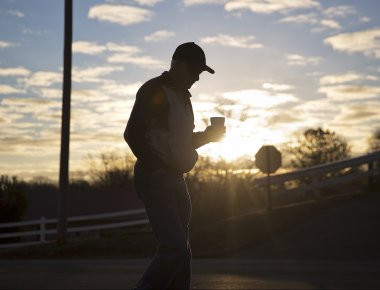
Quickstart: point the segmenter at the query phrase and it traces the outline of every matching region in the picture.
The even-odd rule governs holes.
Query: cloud
[[[101,92],[100,90],[96,89],[74,89],[72,91],[73,107],[78,107],[81,105],[85,105],[88,109],[92,107],[89,103],[90,102],[96,102],[111,101],[107,92]]]
[[[306,76],[317,77],[323,75],[323,73],[319,71],[315,71],[311,72],[307,72],[306,75]]]
[[[127,84],[128,85],[113,83],[109,83],[104,85],[100,87],[101,90],[108,93],[109,95],[116,96],[125,97],[133,95],[134,96],[135,95],[142,84],[141,82],[135,82],[137,83]]]
[[[355,7],[351,6],[342,5],[340,6],[334,6],[323,10],[323,14],[328,17],[330,18],[341,17],[345,17],[349,15],[355,14],[357,13]]]
[[[20,98],[8,97],[10,98],[5,98],[1,100],[1,104],[4,108],[4,111],[9,115],[13,115],[14,113],[19,114],[30,114],[37,119],[29,122],[30,126],[39,125],[34,122],[40,118],[38,117],[44,117],[49,114],[53,112],[60,112],[61,106],[62,105],[60,100],[53,100],[41,98]]]
[[[97,43],[84,41],[77,41],[73,43],[72,47],[73,53],[78,53],[94,55],[97,54],[104,52],[106,49],[106,47],[102,45],[98,45]]]
[[[302,14],[291,16],[290,16],[280,19],[280,22],[289,22],[302,24],[305,23],[312,24],[316,24],[319,22],[317,18],[317,14],[313,13],[308,13],[310,14]]]
[[[24,117],[24,115],[18,112],[16,112],[9,109],[11,108],[4,106],[6,105],[1,105],[0,108],[0,118],[6,123],[13,124],[18,120]],[[2,133],[1,135],[5,134],[3,131],[4,128],[2,128]],[[3,101],[0,101],[0,105],[1,103]]]
[[[104,45],[91,42],[82,41],[74,42],[75,46],[74,52],[80,53],[97,54],[106,51],[114,53],[107,57],[107,61],[110,63],[130,63],[145,68],[152,69],[163,68],[164,64],[159,60],[155,59],[150,56],[142,55],[140,47],[129,45],[109,42]],[[105,66],[101,67],[92,67],[83,69],[77,68],[73,68],[73,80],[79,82],[83,81],[88,82],[101,82],[103,81],[97,77],[103,76],[116,71],[122,71],[124,67],[118,66]],[[43,80],[43,78],[47,79],[50,78],[54,79],[54,74],[47,72],[43,73],[39,71],[38,75],[33,75],[32,79],[25,81],[31,86],[34,82],[36,86],[49,86],[47,81],[44,85],[40,84]]]
[[[17,10],[8,10],[8,12],[7,10],[8,14],[21,18],[22,18],[26,15],[22,12]]]
[[[263,83],[262,87],[264,88],[262,89],[267,89],[275,91],[287,91],[293,89],[294,87],[290,85],[285,84],[267,83]]]
[[[279,124],[287,123],[291,123],[304,121],[300,114],[296,114],[293,112],[279,112],[275,114],[268,118],[268,125],[271,126]]]
[[[133,64],[140,67],[144,68],[153,69],[159,69],[164,68],[164,64],[162,61],[155,59],[150,56],[144,55],[143,56],[127,54],[119,53],[117,53],[107,58],[107,61],[111,63],[126,63]]]
[[[13,42],[1,41],[0,39],[0,49],[11,47],[16,46],[16,44],[12,43]]]
[[[200,42],[206,44],[218,44],[224,46],[253,49],[260,48],[262,47],[262,44],[256,43],[253,42],[255,38],[254,36],[235,36],[223,34],[219,34],[216,36],[204,37],[200,39]]]
[[[73,81],[79,83],[87,82],[96,83],[104,82],[104,79],[100,78],[101,77],[107,75],[108,75],[114,72],[122,71],[125,69],[121,66],[99,66],[95,67],[91,67],[83,68],[74,67],[72,72],[73,76]]]
[[[282,0],[235,0],[229,1],[225,4],[225,10],[227,11],[244,10],[248,10],[254,13],[270,14],[276,12],[286,12],[291,10],[312,8],[316,8],[320,6],[319,2],[312,0],[290,0],[286,1]]]
[[[211,96],[208,96],[209,99],[210,97],[210,101],[192,101],[194,112],[198,112],[196,113],[199,114],[205,113],[208,114],[214,110],[215,108],[215,101],[214,103],[215,98]]]
[[[223,4],[227,2],[227,0],[183,0],[184,5],[187,6],[197,5],[206,4]]]
[[[140,5],[145,6],[149,6],[151,7],[155,5],[159,2],[164,1],[162,0],[135,0],[135,2],[136,2]]]
[[[3,123],[10,123],[10,119],[4,116],[1,116],[0,114],[0,124]]]
[[[340,24],[336,20],[330,19],[319,19],[319,16],[315,13],[310,13],[306,14],[302,14],[298,15],[290,16],[280,19],[280,22],[285,23],[290,23],[305,24],[305,23],[313,25],[321,25],[321,26],[333,29],[340,29],[342,28]],[[324,30],[320,27],[313,29],[313,31],[318,31]]]
[[[375,81],[379,80],[379,77],[372,75],[367,75],[366,74],[365,79],[373,81]]]
[[[341,121],[353,123],[357,124],[359,122],[367,121],[375,118],[379,119],[380,113],[380,104],[375,102],[369,102],[371,103],[361,104],[350,104],[346,106],[342,107],[342,111],[335,119],[335,121]]]
[[[372,86],[348,85],[338,85],[334,86],[323,86],[319,88],[318,92],[326,94],[329,98],[335,101],[347,101],[364,99],[375,98],[380,95],[380,87]]]
[[[99,44],[95,42],[79,41],[73,43],[73,52],[76,53],[90,54],[91,55],[99,54],[105,51],[118,52],[130,53],[132,54],[140,52],[140,48],[136,46],[121,44],[110,42],[104,45]]]
[[[321,58],[319,57],[307,57],[297,54],[289,54],[291,55],[286,55],[287,63],[289,65],[294,66],[298,66],[317,65],[321,60]]]
[[[8,106],[17,105],[22,106],[39,105],[50,104],[54,103],[53,101],[45,99],[39,98],[4,98],[1,103],[3,104],[1,105],[10,105]]]
[[[304,14],[294,15],[285,17],[279,20],[282,22],[302,24],[306,23],[308,24],[315,25],[318,26],[311,31],[313,32],[319,32],[323,31],[327,28],[338,30],[342,29],[341,25],[338,21],[332,18],[343,18],[349,15],[356,14],[356,9],[352,6],[346,6],[342,5],[340,6],[334,6],[323,10],[319,10],[318,14],[315,12]]]
[[[141,8],[124,5],[115,5],[103,4],[101,5],[97,5],[90,8],[88,13],[88,17],[90,18],[113,23],[126,26],[142,22],[149,21],[153,15],[152,11]]]
[[[380,58],[380,28],[371,29],[349,33],[345,33],[326,38],[324,41],[324,43],[331,45],[334,50],[343,51],[349,53],[363,53],[366,57]]]
[[[142,84],[141,82],[126,85],[122,84],[118,84],[113,81],[107,80],[101,85],[96,87],[96,89],[82,89],[74,88],[72,91],[72,98],[73,106],[85,103],[89,101],[105,101],[109,102],[110,98],[120,97],[124,98],[133,95],[135,95],[138,89]],[[35,89],[35,93],[42,98],[50,98],[54,99],[56,98],[61,99],[62,95],[62,89],[42,88]],[[87,103],[87,108],[89,105]]]
[[[312,114],[316,114],[320,117],[325,117],[330,113],[331,113],[335,114],[339,109],[339,107],[332,105],[332,104],[331,100],[325,97],[324,98],[320,98],[307,101],[304,101],[294,106],[294,109],[299,111],[311,113]]]
[[[168,39],[169,38],[174,36],[176,34],[172,31],[164,30],[160,30],[144,37],[144,40],[147,42],[156,42]]]
[[[8,97],[0,101],[0,121],[1,125],[0,148],[0,159],[9,160],[3,156],[9,156],[14,160],[21,160],[17,162],[24,165],[19,167],[14,166],[16,174],[28,167],[30,163],[36,164],[38,156],[50,164],[50,159],[54,160],[59,153],[61,101],[41,98],[12,98]],[[125,127],[134,99],[125,95],[117,99],[110,100],[109,95],[122,95],[122,92],[133,95],[141,83],[129,84],[122,86],[118,86],[114,83],[113,91],[105,91],[112,88],[111,83],[106,83],[103,87],[99,86],[94,89],[74,89],[72,93],[72,132],[73,160],[77,161],[90,152],[97,152],[111,148],[119,147],[125,148],[125,144],[120,133],[120,128]],[[47,90],[53,95],[61,92],[48,88],[38,88],[34,90]],[[8,172],[12,165],[3,162],[2,168]],[[30,161],[30,158],[35,158],[35,161]],[[83,102],[78,105],[78,101]],[[26,156],[28,159],[23,160]]]
[[[320,22],[321,25],[329,28],[334,29],[340,30],[342,28],[340,24],[336,21],[331,19],[322,19]]]
[[[0,76],[7,76],[5,77],[12,76],[26,76],[30,74],[30,71],[27,69],[23,67],[15,67],[13,68],[0,68]]]
[[[163,68],[164,66],[163,62],[146,55],[142,55],[139,47],[135,46],[110,42],[104,45],[100,45],[96,43],[83,41],[78,41],[76,43],[74,52],[92,54],[97,54],[105,51],[114,52],[106,58],[109,63],[129,63],[141,67],[151,69]],[[73,74],[77,76],[77,78],[73,80],[79,82],[81,81],[92,82],[101,82],[103,81],[96,76],[102,76],[115,71],[120,71],[124,69],[120,67],[98,67],[83,69],[76,68]],[[161,33],[155,33],[149,37],[150,41],[158,41],[161,36],[162,40],[165,37],[170,37],[171,32],[167,31],[157,31]]]
[[[12,136],[8,137],[0,137],[0,151],[3,152],[21,153],[25,156],[26,155],[32,155],[36,156],[37,151],[39,156],[45,155],[47,148],[51,153],[52,148],[59,146],[59,138],[36,138],[32,136]],[[27,144],[27,146],[24,145]]]
[[[366,16],[362,17],[358,20],[362,23],[367,23],[371,21],[372,20],[368,17],[364,17]]]
[[[380,102],[375,101],[362,103],[357,102],[353,103],[349,102],[339,104],[328,98],[325,97],[313,100],[300,102],[295,106],[287,110],[275,109],[269,111],[275,113],[268,119],[269,125],[273,124],[278,128],[282,128],[287,131],[302,131],[307,128],[320,126],[329,128],[349,138],[350,143],[354,145],[354,149],[356,153],[363,153],[363,143],[372,126],[380,122]],[[294,115],[299,121],[295,120],[291,121]],[[287,124],[287,118],[289,118],[289,122]]]
[[[49,71],[40,71],[33,73],[30,77],[26,78],[20,79],[21,80],[19,81],[24,83],[28,86],[47,87],[48,87],[56,83],[58,83],[62,82],[63,78],[63,77],[62,73],[53,72]]]
[[[249,89],[245,90],[242,90],[222,93],[223,98],[237,101],[243,105],[249,105],[255,108],[269,108],[288,103],[292,102],[296,102],[299,100],[291,94],[275,94],[262,90]]]
[[[62,96],[62,90],[60,89],[44,88],[40,88],[42,89],[37,89],[36,92],[39,96],[47,98],[61,98]]]
[[[12,86],[6,85],[0,85],[0,94],[2,95],[11,94],[24,93],[24,91],[20,89],[16,88]]]
[[[141,52],[141,50],[139,47],[130,45],[120,44],[110,42],[106,44],[106,46],[109,51],[116,52],[121,52],[125,53],[134,54]]]
[[[366,75],[355,73],[357,72],[350,71],[342,74],[326,75],[319,79],[321,80],[319,81],[321,85],[325,85],[338,84],[350,82],[358,80],[365,80],[363,79],[375,81],[378,80],[378,77],[370,75]]]
[[[313,127],[331,125],[331,121],[341,112],[341,109],[344,104],[339,104],[339,106],[330,99],[325,97],[311,100],[304,100],[303,98],[302,102],[299,102],[294,106],[285,110],[277,110],[276,114],[282,115],[284,112],[285,114],[284,118],[291,118],[291,116],[296,117],[299,121],[294,120],[293,122],[289,121],[289,123],[284,123],[283,129],[288,132],[292,129],[292,131],[298,130],[302,130]],[[280,122],[283,116],[279,116]],[[272,120],[276,122],[276,119]]]
[[[22,32],[23,34],[32,35],[45,35],[49,33],[49,30],[45,29],[37,29],[23,28]]]
[[[30,114],[34,120],[28,120],[30,124],[34,126],[39,124],[35,121],[46,118],[47,115],[54,114],[60,114],[62,104],[60,100],[54,100],[43,98],[19,98],[9,97],[1,100],[1,106],[3,107],[3,111],[9,116],[11,116],[14,114]]]

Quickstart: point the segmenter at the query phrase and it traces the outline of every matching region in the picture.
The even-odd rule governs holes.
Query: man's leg
[[[185,181],[183,181],[183,190],[177,195],[178,199],[179,209],[180,207],[182,225],[186,233],[187,245],[188,259],[183,263],[176,276],[170,285],[168,289],[189,289],[192,275],[191,268],[191,262],[192,256],[191,249],[189,241],[189,226],[191,214],[191,202],[188,190]]]
[[[183,189],[183,182],[176,176],[171,176],[167,174],[163,174],[158,176],[135,176],[136,189],[146,208],[147,214],[156,237],[159,243],[157,253],[137,285],[137,289],[167,289],[172,282],[183,265],[189,262],[188,241],[188,235],[183,226],[183,220],[181,219],[182,211],[179,205],[177,197]]]
[[[191,280],[192,276],[191,263],[192,255],[191,250],[189,244],[188,253],[188,258],[182,265],[179,269],[174,279],[167,289],[173,289],[171,290],[178,289],[190,289]]]

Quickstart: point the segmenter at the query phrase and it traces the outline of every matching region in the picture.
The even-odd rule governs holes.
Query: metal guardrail
[[[270,190],[268,194],[268,209],[271,209],[271,195],[293,194],[301,192],[306,192],[311,191],[316,198],[320,198],[319,189],[324,187],[348,182],[357,179],[368,178],[368,184],[373,184],[375,176],[380,175],[380,168],[375,168],[375,163],[380,164],[380,152],[375,152],[366,155],[332,163],[319,165],[291,172],[258,178],[255,181],[258,186],[263,186],[268,184],[269,181],[271,187],[275,186],[277,190]],[[354,168],[362,165],[367,165],[366,169],[360,171],[352,172],[348,174],[344,174],[332,175],[330,178],[326,177],[327,174]],[[292,188],[286,188],[285,183],[291,181],[299,181],[303,179],[309,179],[309,184],[303,184],[300,182],[299,186]]]
[[[48,241],[47,235],[57,234],[57,229],[47,229],[47,225],[52,224],[57,224],[57,219],[45,219],[45,217],[41,217],[41,219],[21,222],[1,223],[0,228],[7,228],[27,226],[35,226],[39,230],[32,230],[0,234],[0,238],[25,237],[39,237],[38,241],[19,242],[4,244],[0,244],[0,248],[6,248],[32,245],[55,241],[53,240]],[[83,226],[72,226],[67,228],[67,232],[72,233],[77,233],[81,232],[99,230],[121,228],[139,225],[145,225],[149,223],[149,219],[143,218],[145,219],[138,219],[129,221],[117,222],[103,224]],[[88,221],[101,220],[118,217],[121,218],[128,217],[145,213],[145,209],[134,209],[136,210],[122,211],[102,214],[70,217],[68,218],[68,222]]]

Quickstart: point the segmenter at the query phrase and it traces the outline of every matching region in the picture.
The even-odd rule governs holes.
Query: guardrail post
[[[374,184],[374,179],[373,172],[370,171],[373,171],[374,167],[374,162],[369,162],[368,165],[368,173],[369,171],[368,180],[368,186],[371,188],[373,188]]]
[[[40,242],[42,243],[46,242],[46,222],[45,217],[41,217],[40,222]]]
[[[267,210],[270,211],[272,210],[272,203],[271,188],[270,175],[268,172],[267,177]]]
[[[317,185],[319,180],[318,181],[318,177],[312,176],[312,180],[313,190],[312,188],[313,195],[315,200],[319,200],[321,196],[320,197],[320,192]]]

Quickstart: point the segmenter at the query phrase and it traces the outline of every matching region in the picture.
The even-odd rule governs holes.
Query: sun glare
[[[231,130],[227,130],[226,136],[222,141],[218,142],[212,143],[205,147],[203,152],[209,156],[218,159],[222,158],[228,161],[232,161],[237,159],[242,156],[247,155],[253,157],[260,148],[261,146],[271,144],[278,144],[284,142],[284,136],[282,132],[265,129],[259,129],[250,131],[242,126]]]

